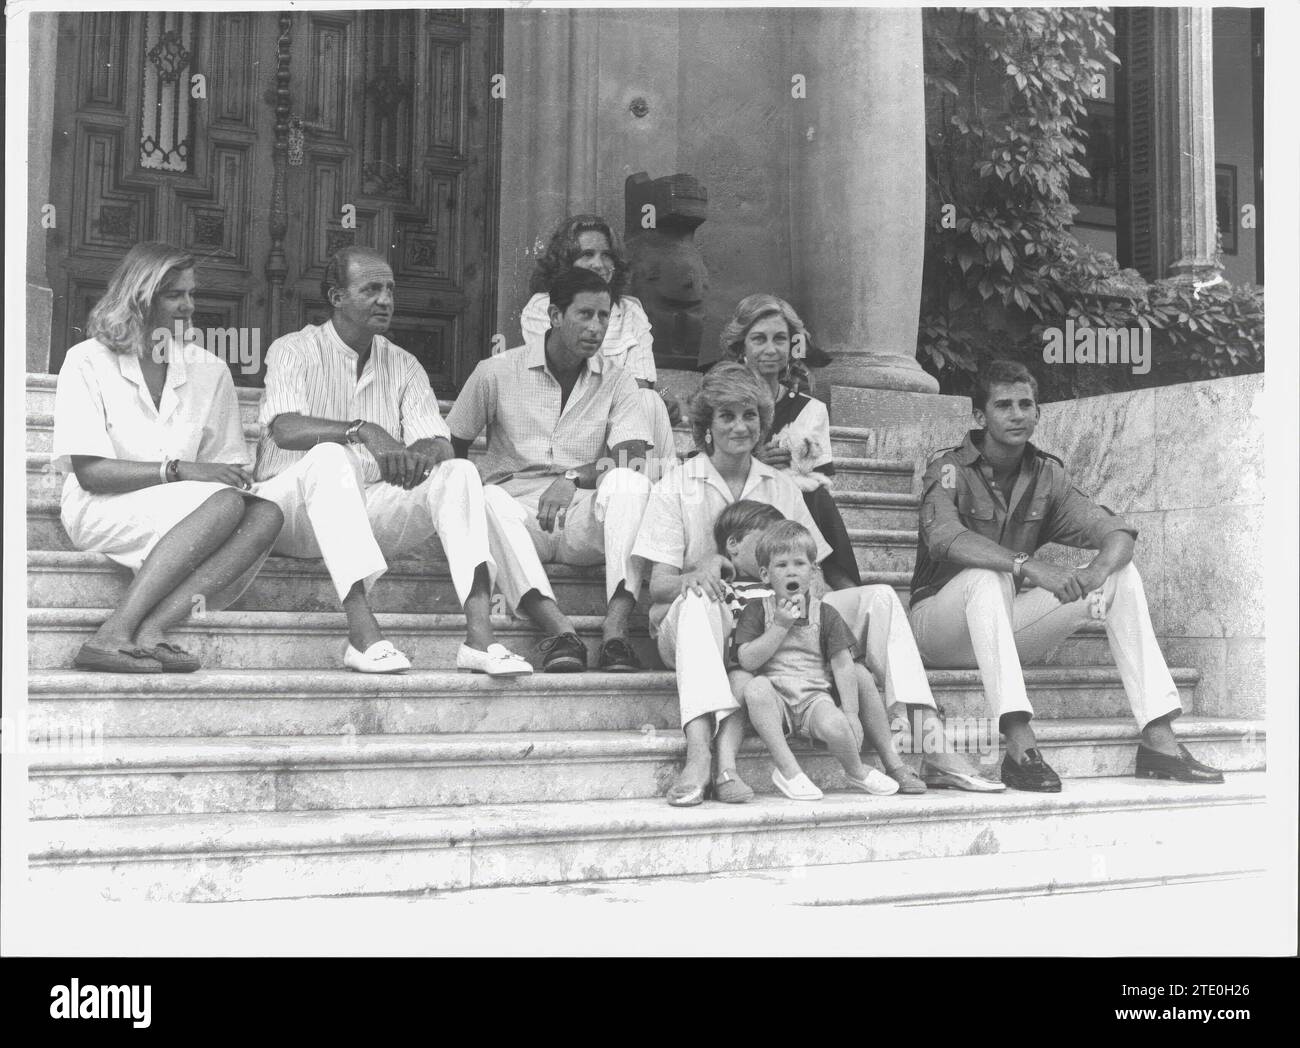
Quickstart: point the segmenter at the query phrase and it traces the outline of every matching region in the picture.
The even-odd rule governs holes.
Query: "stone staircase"
[[[945,898],[961,892],[976,862],[982,890],[1048,890],[1058,877],[1094,889],[1160,880],[1241,875],[1258,867],[1249,850],[1204,843],[1250,839],[1263,808],[1264,724],[1198,715],[1198,673],[1174,668],[1185,711],[1179,730],[1199,755],[1233,773],[1223,787],[1193,787],[1131,778],[1136,733],[1101,631],[1071,637],[1049,664],[1026,671],[1045,756],[1068,780],[1061,795],[930,793],[922,797],[875,798],[844,792],[839,767],[821,751],[798,754],[811,778],[831,793],[819,804],[790,803],[772,792],[769,761],[756,740],[747,740],[739,770],[760,795],[749,805],[673,809],[661,800],[684,754],[672,675],[661,668],[635,675],[541,675],[510,683],[449,671],[464,628],[438,546],[394,563],[373,594],[387,634],[414,658],[416,670],[397,677],[371,678],[338,669],[345,628],[321,564],[273,557],[235,608],[191,621],[177,633],[211,667],[196,674],[131,677],[71,671],[71,656],[119,598],[129,578],[103,557],[72,551],[57,518],[60,476],[48,470],[54,379],[29,375],[27,416],[29,726],[54,741],[93,734],[95,746],[38,749],[29,760],[30,863],[33,885],[71,897],[174,900],[239,900],[501,889],[544,891],[544,885],[652,878],[804,884],[813,866],[835,898]],[[905,599],[916,540],[913,464],[863,458],[864,432],[836,428],[837,498],[853,535],[865,581],[894,585]],[[604,586],[600,570],[556,567],[551,578],[594,656]],[[977,673],[948,670],[929,674],[949,721],[986,715]],[[499,618],[502,641],[523,652],[538,638],[530,626]],[[1137,854],[1143,857],[1106,874],[1079,856]],[[640,613],[632,640],[648,666],[659,666]],[[258,391],[240,391],[251,440]]]

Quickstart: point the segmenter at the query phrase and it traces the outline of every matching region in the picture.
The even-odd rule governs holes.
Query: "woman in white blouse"
[[[631,270],[618,248],[610,226],[602,217],[591,215],[576,215],[565,220],[552,236],[530,279],[530,289],[534,293],[522,311],[520,323],[526,345],[541,345],[551,325],[548,312],[549,298],[547,290],[554,279],[574,266],[594,272],[610,285],[612,303],[610,320],[601,348],[604,366],[625,367],[641,387],[642,409],[647,413],[658,471],[649,471],[653,480],[678,464],[671,426],[680,416],[680,407],[670,392],[655,393],[657,379],[650,322],[638,298],[623,294]]]
[[[774,295],[758,293],[741,300],[719,337],[723,355],[746,365],[770,390],[775,404],[771,439],[754,450],[755,458],[781,470],[800,487],[811,516],[834,552],[821,566],[828,585],[833,589],[845,589],[862,585],[852,544],[831,492],[834,471],[829,417],[825,404],[798,391],[801,354],[794,354],[796,345],[808,346],[809,336],[801,319],[788,303]]]
[[[123,600],[79,651],[73,664],[83,669],[113,672],[189,672],[199,669],[199,659],[167,639],[167,631],[195,611],[220,610],[237,598],[260,567],[280,531],[283,519],[278,506],[248,494],[252,479],[233,382],[225,362],[183,338],[194,310],[195,258],[162,243],[140,243],[128,252],[88,319],[88,339],[70,348],[58,377],[52,462],[68,474],[62,493],[62,521],[75,547],[103,554],[136,572]]]
[[[831,552],[807,511],[798,488],[784,473],[757,460],[753,453],[771,422],[772,400],[766,388],[745,368],[729,361],[712,369],[689,405],[693,438],[700,451],[655,485],[647,505],[632,553],[653,565],[650,577],[650,625],[664,663],[676,669],[680,718],[687,745],[686,764],[667,796],[669,805],[692,806],[701,803],[710,787],[719,801],[741,803],[754,795],[735,770],[744,728],[744,718],[731,716],[741,708],[729,685],[723,654],[734,623],[724,601],[723,574],[731,565],[718,551],[712,530],[724,508],[740,498],[765,503],[808,528],[817,543],[819,562]],[[716,733],[718,775],[711,777],[711,747]]]

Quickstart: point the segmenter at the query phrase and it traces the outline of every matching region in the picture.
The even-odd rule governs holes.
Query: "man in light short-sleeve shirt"
[[[911,621],[917,645],[927,665],[942,667],[981,667],[984,689],[1007,742],[1001,780],[1012,788],[1040,792],[1059,792],[1061,780],[1043,759],[1029,723],[1032,713],[1021,668],[1022,661],[1040,661],[1091,618],[1104,621],[1107,638],[1142,738],[1136,758],[1137,775],[1195,782],[1223,782],[1221,773],[1196,761],[1173,735],[1172,722],[1182,711],[1179,695],[1155,638],[1140,576],[1131,561],[1137,529],[1075,488],[1062,462],[1028,442],[1038,422],[1037,382],[1022,364],[995,360],[979,376],[973,400],[976,425],[960,446],[935,454],[924,475],[917,558],[911,590]],[[1035,555],[1048,542],[1098,551],[1088,564],[1071,570]]]
[[[627,640],[627,623],[641,585],[641,568],[631,552],[651,485],[648,478],[626,464],[644,462],[649,436],[635,381],[625,369],[605,367],[599,352],[611,311],[608,286],[597,274],[576,267],[557,278],[550,291],[551,329],[543,343],[518,347],[479,363],[447,417],[453,441],[462,455],[480,433],[486,432],[488,450],[478,464],[486,487],[488,511],[501,525],[525,527],[543,563],[578,565],[605,564],[607,607],[598,667],[606,671],[632,671],[641,667]],[[546,573],[522,564],[501,564],[500,588],[512,606],[532,618],[547,635],[541,646],[548,670],[568,671],[586,668],[586,651],[566,619],[557,611]]]
[[[526,661],[495,642],[490,616],[490,591],[496,568],[493,545],[508,546],[511,539],[491,529],[479,476],[469,463],[456,460],[426,372],[416,359],[384,336],[394,313],[393,273],[382,256],[368,248],[346,247],[327,263],[321,291],[332,309],[331,319],[278,339],[269,347],[266,391],[259,414],[263,430],[258,449],[255,492],[279,504],[286,522],[274,552],[295,557],[322,557],[348,618],[349,638],[344,664],[361,672],[394,672],[409,668],[410,660],[383,637],[370,605],[369,588],[387,569],[386,557],[414,548],[438,534],[467,623],[467,637],[457,656],[457,667],[504,677],[532,672]]]

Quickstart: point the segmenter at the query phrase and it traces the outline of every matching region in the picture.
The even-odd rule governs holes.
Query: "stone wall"
[[[1081,490],[1131,519],[1140,530],[1135,560],[1143,576],[1156,630],[1170,664],[1199,668],[1203,680],[1197,692],[1198,714],[1263,718],[1265,711],[1263,559],[1264,469],[1264,375],[1251,375],[1045,404],[1035,443],[1065,460]]]
[[[790,73],[780,59],[789,46],[789,10],[665,9],[507,12],[505,48],[508,83],[521,85],[504,114],[498,322],[510,345],[521,339],[518,320],[535,260],[534,248],[568,212],[598,211],[622,234],[625,178],[641,170],[655,178],[683,171],[699,178],[709,193],[709,217],[695,235],[709,271],[702,355],[713,357],[722,325],[742,296],[762,289],[786,297],[792,296],[789,132],[792,109]],[[570,71],[594,70],[592,96],[574,97],[587,89]],[[593,171],[573,170],[583,156],[594,156]],[[640,117],[630,108],[637,98],[645,104]],[[548,93],[544,107],[531,97],[541,91]],[[560,177],[567,179],[565,192],[550,184]],[[548,163],[552,151],[568,162]]]

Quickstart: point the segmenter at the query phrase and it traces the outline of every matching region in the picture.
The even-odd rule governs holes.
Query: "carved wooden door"
[[[326,315],[319,285],[327,258],[341,246],[354,243],[377,247],[390,259],[398,289],[390,338],[421,360],[439,394],[452,395],[488,350],[495,314],[500,102],[491,99],[492,76],[500,70],[501,12],[392,10],[357,12],[319,10],[292,15],[287,146],[287,234],[283,324],[288,330],[319,321]]]
[[[64,14],[60,16],[51,187],[56,220],[47,240],[48,274],[55,294],[50,370],[57,371],[68,348],[83,339],[87,315],[128,248],[140,240],[164,240],[202,256],[194,326],[222,333],[226,355],[238,382],[253,383],[258,377],[240,357],[249,358],[267,311],[266,263],[274,112],[264,97],[275,58],[276,22],[274,15],[149,12]],[[229,330],[245,329],[242,343],[231,349]]]

